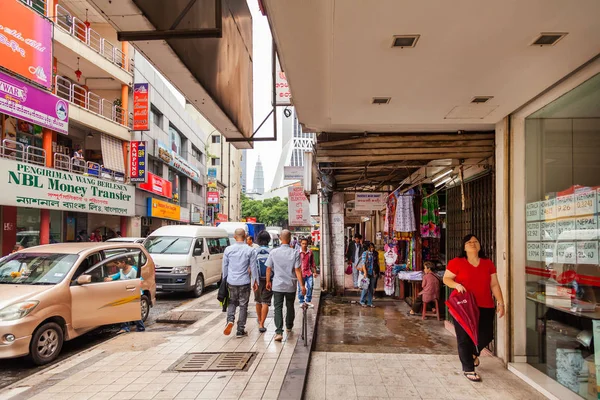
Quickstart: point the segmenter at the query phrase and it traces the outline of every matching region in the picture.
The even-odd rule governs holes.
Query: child
[[[439,298],[440,284],[438,279],[433,275],[432,270],[434,268],[434,264],[427,260],[424,264],[423,278],[422,283],[422,289],[414,303],[412,308],[409,314],[414,315],[421,312],[423,304],[424,302],[426,304]]]

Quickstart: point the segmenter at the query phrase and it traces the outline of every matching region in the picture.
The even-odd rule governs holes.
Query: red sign
[[[228,216],[226,214],[222,214],[220,213],[218,214],[217,215],[217,222],[228,222]]]
[[[53,23],[19,1],[2,1],[2,12],[0,12],[0,60],[3,67],[36,83],[50,89],[53,83],[52,74],[52,39]],[[39,2],[44,4],[48,2]]]
[[[246,222],[252,223],[256,223],[257,222],[257,218],[255,217],[247,217],[246,220]]]
[[[220,197],[219,192],[214,192],[207,192],[207,204],[219,204],[219,201]]]
[[[146,182],[146,141],[130,141],[130,182]]]
[[[147,171],[147,182],[139,185],[139,188],[161,196],[168,198],[172,198],[172,186],[171,182],[155,175]]]
[[[145,131],[149,130],[149,83],[134,83],[133,104],[133,130],[141,131]]]

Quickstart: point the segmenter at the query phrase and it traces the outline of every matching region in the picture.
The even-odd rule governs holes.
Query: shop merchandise
[[[393,295],[394,291],[394,281],[395,276],[393,273],[393,268],[398,257],[397,248],[396,242],[391,242],[390,244],[386,244],[384,248],[385,254],[384,252],[385,263],[386,267],[385,274],[384,286],[385,294],[389,296]]]
[[[426,238],[441,238],[441,230],[439,214],[439,199],[437,194],[428,195],[425,189],[422,190],[423,197],[421,211],[421,237]]]
[[[414,209],[413,204],[413,195],[412,190],[405,194],[396,196],[397,200],[396,212],[395,215],[393,229],[396,232],[412,232],[416,230],[416,226]]]

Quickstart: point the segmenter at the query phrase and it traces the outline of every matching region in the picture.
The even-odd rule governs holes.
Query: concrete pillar
[[[122,86],[121,101],[122,113],[122,119],[121,123],[124,125],[127,125],[128,117],[128,110],[129,90],[129,86],[124,84]]]
[[[49,244],[50,242],[50,210],[46,209],[40,209],[40,245]]]
[[[17,221],[17,207],[11,206],[2,206],[2,223],[3,227],[2,236],[2,255],[7,255],[12,251],[13,247],[16,243],[17,233],[16,229]]]
[[[53,156],[52,147],[53,137],[53,133],[50,129],[44,128],[42,130],[43,135],[42,140],[43,138],[43,148],[45,151],[46,160],[45,161],[45,166],[51,168],[53,167]]]
[[[121,236],[125,237],[130,235],[127,234],[128,223],[129,217],[125,216],[121,216],[120,219],[120,228]]]
[[[334,193],[330,205],[330,220],[331,252],[330,256],[333,280],[334,293],[343,294],[345,277],[344,252],[345,248],[344,237],[344,193]]]

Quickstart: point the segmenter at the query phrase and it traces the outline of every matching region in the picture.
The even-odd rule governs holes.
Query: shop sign
[[[179,221],[181,217],[180,206],[160,200],[153,198],[147,198],[147,217],[155,217],[165,219],[169,219]]]
[[[575,242],[566,242],[562,243],[557,243],[557,262],[561,263],[576,264],[576,246]]]
[[[217,168],[213,167],[209,167],[208,170],[208,178],[211,179],[217,179]]]
[[[386,193],[355,193],[355,210],[367,210],[374,211],[383,209],[386,205],[387,195]]]
[[[557,220],[557,240],[572,240],[576,239],[575,223],[575,219],[572,218]]]
[[[577,242],[577,264],[586,264],[597,265],[599,264],[598,249],[598,241],[586,241],[582,242]]]
[[[171,182],[153,174],[149,172],[147,172],[148,179],[146,183],[140,184],[139,187],[141,189],[158,195],[164,197],[171,199],[173,195],[172,194],[172,186]]]
[[[215,190],[218,186],[216,181],[208,181],[207,186],[209,188],[215,188]]]
[[[556,200],[554,199],[549,199],[551,200],[546,200],[541,202],[540,207],[541,207],[543,219],[548,220],[556,219]]]
[[[598,239],[598,215],[592,215],[594,216],[580,217],[576,218],[575,224],[577,232],[577,240],[589,240]]]
[[[527,242],[527,260],[530,261],[537,261],[537,262],[541,261],[541,252],[540,243],[538,242]]]
[[[588,192],[580,193],[576,194],[575,207],[575,214],[579,216],[582,215],[588,215],[596,213],[596,208],[597,200],[595,191],[586,191]]]
[[[179,217],[180,222],[189,223],[190,221],[190,209],[184,207],[180,207],[180,219]]]
[[[526,204],[526,220],[527,222],[534,221],[538,221],[542,219],[540,215],[540,202],[535,202],[531,203]]]
[[[146,164],[147,160],[146,153],[146,141],[130,141],[130,182],[146,182]]]
[[[574,195],[570,194],[571,195],[561,196],[556,198],[556,214],[558,218],[574,216],[575,214],[575,208]]]
[[[289,226],[310,226],[310,205],[304,193],[303,187],[288,187],[288,222]]]
[[[138,131],[149,131],[149,83],[135,83],[133,93],[133,130]]]
[[[533,222],[531,223],[527,223],[526,226],[527,233],[526,235],[527,241],[539,241],[541,236],[540,229],[540,223],[538,222]]]
[[[284,180],[303,180],[304,176],[304,167],[286,166],[284,166]]]
[[[7,184],[0,193],[0,204],[4,205],[90,213],[131,216],[135,215],[135,186],[102,180],[89,176],[80,175],[0,158],[0,182]]]
[[[53,23],[19,1],[2,1],[2,12],[0,12],[0,58],[3,67],[48,89],[52,88],[52,41]]]
[[[274,58],[275,62],[275,105],[280,106],[291,106],[291,96],[290,87],[287,79],[285,73],[282,69],[277,55],[276,53]]]
[[[193,224],[203,224],[203,222],[204,208],[194,204],[192,204],[191,207],[191,213],[190,222]]]
[[[220,199],[220,197],[219,192],[218,192],[210,191],[212,192],[207,192],[207,204],[218,204]]]
[[[246,220],[246,222],[251,223],[255,223],[257,222],[257,218],[255,217],[247,217]]]
[[[52,130],[67,135],[68,133],[68,104],[62,99],[46,91],[36,88],[0,72],[0,112],[17,118]],[[0,48],[4,47],[0,42]],[[2,11],[0,15],[5,14]]]
[[[217,215],[217,222],[228,222],[228,218],[227,214],[223,214],[219,213]]]
[[[554,242],[543,242],[540,244],[541,254],[541,261],[545,262],[548,265],[553,263],[556,256],[556,243]]]
[[[172,150],[167,146],[161,142],[157,141],[158,157],[166,163],[190,178],[196,182],[200,182],[200,175],[199,170],[191,165],[184,159]]]

